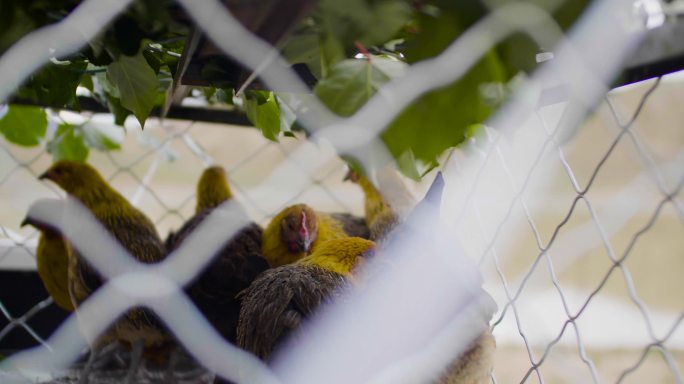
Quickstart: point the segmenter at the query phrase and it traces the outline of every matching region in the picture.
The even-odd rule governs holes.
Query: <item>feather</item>
[[[258,275],[270,267],[261,254],[262,228],[251,222],[231,238],[216,252],[211,261],[186,287],[186,293],[214,328],[227,340],[234,343],[236,338],[236,330],[240,309],[240,303],[236,298],[237,294],[247,288]],[[225,172],[221,166],[211,166],[204,171],[197,185],[197,204],[198,212],[192,217],[176,232],[170,234],[166,241],[167,252],[171,252],[178,248],[215,209],[221,209],[220,204],[232,199]],[[238,215],[244,215],[244,210],[240,209]]]
[[[131,205],[125,198],[112,188],[107,183],[95,169],[84,163],[62,160],[52,165],[40,178],[53,181],[68,193],[83,203],[103,225],[108,232],[138,261],[144,263],[157,263],[165,258],[165,250],[153,224],[143,213]],[[94,346],[100,346],[112,340],[118,340],[130,346],[142,338],[145,348],[160,347],[171,342],[171,335],[155,315],[147,309],[136,307],[129,310],[122,316],[102,335],[92,342]],[[70,295],[78,315],[78,306],[102,285],[103,279],[90,265],[80,252],[69,244],[69,269],[68,274]]]
[[[347,237],[327,241],[310,255],[293,264],[284,265],[264,272],[240,295],[242,306],[238,326],[237,342],[239,346],[253,353],[263,360],[268,360],[274,350],[289,338],[295,330],[299,329],[321,304],[333,299],[347,283],[347,279],[352,273],[363,258],[371,253],[375,247],[371,241],[355,237]]]
[[[318,212],[304,204],[298,204],[287,207],[275,215],[264,231],[262,247],[262,253],[272,267],[290,264],[315,251],[317,247],[329,240],[348,237],[352,234],[345,231],[345,225],[352,233],[360,230],[354,226],[359,222],[354,223],[353,219],[347,217],[340,221],[340,214],[329,214]]]

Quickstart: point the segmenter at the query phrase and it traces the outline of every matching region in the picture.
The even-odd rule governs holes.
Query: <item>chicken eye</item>
[[[375,249],[369,249],[361,254],[360,256],[365,259],[371,259],[375,256],[376,252]]]

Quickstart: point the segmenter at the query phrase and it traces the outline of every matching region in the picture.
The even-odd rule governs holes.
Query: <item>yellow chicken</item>
[[[75,310],[69,295],[68,286],[68,251],[67,246],[59,232],[50,227],[32,219],[29,213],[21,225],[31,225],[40,230],[41,232],[36,250],[37,271],[47,291],[51,296],[56,304],[63,309],[70,312]]]
[[[370,239],[374,241],[379,241],[383,239],[401,222],[399,214],[397,213],[370,180],[351,169],[345,178],[359,185],[364,193],[365,197],[364,203],[365,219],[370,231]]]
[[[260,273],[270,267],[261,254],[262,229],[256,223],[250,223],[237,233],[216,252],[213,261],[186,287],[186,292],[201,312],[220,334],[230,342],[235,342],[240,303],[235,297],[238,293],[246,288]],[[172,234],[167,240],[168,252],[175,250],[202,222],[217,206],[232,198],[224,169],[219,166],[211,166],[204,171],[197,185],[197,203],[196,214],[186,222],[176,234]],[[239,210],[237,216],[245,214],[243,210]]]
[[[347,237],[325,241],[311,254],[294,263],[271,269],[261,274],[240,296],[242,304],[238,326],[238,345],[262,359],[267,360],[276,347],[286,340],[287,336],[300,325],[302,321],[313,313],[320,304],[329,299],[342,287],[366,257],[371,256],[375,250],[374,242],[356,237]]]
[[[210,166],[203,172],[197,185],[196,195],[197,199],[195,211],[196,214],[206,209],[212,209],[233,197],[230,187],[227,181],[225,169],[220,166]]]
[[[329,240],[351,236],[345,230],[345,224],[328,214],[321,213],[304,204],[297,204],[286,208],[273,218],[264,231],[262,246],[262,253],[272,267],[275,267],[295,262],[315,250],[321,244]]]
[[[53,181],[69,194],[79,200],[127,251],[138,261],[144,263],[157,263],[165,257],[165,250],[153,224],[143,213],[134,207],[121,195],[110,186],[95,169],[85,163],[63,160],[52,165],[40,178]],[[144,308],[132,308],[116,321],[107,331],[93,342],[93,346],[97,348],[112,340],[118,340],[125,344],[139,346],[141,342],[146,351],[162,352],[170,341],[171,337],[155,314]],[[69,293],[73,303],[76,308],[102,285],[102,278],[78,251],[70,246],[69,265]]]

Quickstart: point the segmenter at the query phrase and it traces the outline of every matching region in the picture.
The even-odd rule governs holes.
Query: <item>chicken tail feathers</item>
[[[441,204],[442,196],[445,183],[443,176],[441,171],[439,171],[436,176],[428,190],[423,200],[424,201],[439,208]]]

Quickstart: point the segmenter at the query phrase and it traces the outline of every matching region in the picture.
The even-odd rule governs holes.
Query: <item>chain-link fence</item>
[[[678,107],[684,99],[681,76],[676,74],[610,91],[606,96],[578,71],[567,75],[571,87],[576,87],[566,100],[554,104],[512,105],[469,143],[446,155],[442,167],[447,185],[441,214],[452,238],[479,267],[486,289],[500,306],[490,323],[498,343],[492,382],[682,382],[684,346],[682,291],[684,211],[681,190],[684,183],[684,138],[681,127],[684,115]],[[270,143],[254,129],[196,122],[151,120],[143,132],[129,119],[121,152],[92,152],[89,160],[115,188],[153,219],[161,236],[181,225],[193,212],[195,183],[206,164],[223,164],[237,198],[252,219],[262,224],[283,207],[300,200],[322,211],[345,211],[361,215],[363,195],[356,185],[341,181],[347,169],[334,150],[361,143],[353,137],[346,142],[330,134],[314,144],[302,136]],[[0,211],[0,267],[6,270],[34,270],[37,232],[19,226],[29,205],[38,198],[62,195],[54,186],[36,179],[49,165],[52,157],[43,149],[25,149],[3,142],[0,148]],[[16,337],[49,347],[23,356],[31,359],[71,353],[82,344],[66,345],[67,327],[56,331],[64,336],[37,333],[34,321],[54,305],[49,297],[12,307],[7,304],[14,292],[1,292],[0,309],[5,320],[0,331],[0,346]],[[237,357],[232,350],[211,358],[215,344],[198,341],[200,347],[187,347],[210,370],[217,371],[226,356]],[[180,316],[171,326],[181,340],[198,329],[191,317]],[[429,174],[421,185],[405,182],[416,197],[420,197],[433,177]],[[381,129],[382,118],[362,111],[373,128]],[[108,116],[93,115],[87,124],[107,124]],[[264,368],[238,358],[243,370]],[[75,359],[71,356],[55,358],[50,367]],[[578,98],[589,103],[590,114],[577,107]],[[563,54],[558,54],[558,66],[567,65]],[[595,39],[610,41],[609,31]],[[275,72],[267,75],[287,82]],[[69,119],[65,114],[55,115],[54,119]],[[223,49],[238,49],[227,42]],[[617,69],[605,68],[608,77]],[[220,27],[209,33],[221,34]],[[397,109],[403,101],[394,100]]]
[[[495,132],[485,135],[484,140],[500,140],[491,151],[477,154],[483,158],[482,168],[466,179],[480,185],[471,193],[466,211],[459,216],[459,226],[471,243],[483,269],[492,271],[488,284],[490,292],[496,292],[497,302],[502,305],[492,324],[498,335],[499,355],[494,375],[498,382],[681,382],[681,331],[678,331],[683,316],[675,261],[683,248],[673,233],[682,231],[681,189],[683,185],[681,139],[673,123],[679,116],[664,111],[662,103],[678,94],[678,79],[655,80],[610,93],[596,112],[570,138],[558,133],[548,110],[536,113],[535,131],[543,137],[539,153],[548,152],[548,155],[531,159],[524,171],[511,168],[507,161],[508,138],[498,138]],[[477,182],[486,166],[496,170],[497,179]],[[536,180],[535,173],[546,167],[555,168],[550,180]],[[533,201],[526,196],[541,183],[546,184]],[[477,188],[491,188],[489,193],[481,192]],[[492,183],[504,191],[494,190]]]
[[[182,121],[150,121],[144,132],[130,119],[121,151],[92,153],[88,162],[98,169],[113,187],[120,191],[151,218],[163,238],[171,230],[177,229],[193,214],[195,203],[195,185],[201,173],[208,164],[220,164],[225,167],[233,191],[252,219],[263,225],[278,211],[296,202],[305,202],[326,212],[351,212],[362,216],[362,194],[356,185],[342,181],[348,169],[342,160],[335,158],[310,177],[306,187],[291,194],[280,194],[278,199],[256,200],[243,191],[251,188],[267,175],[270,170],[283,162],[291,162],[296,170],[297,162],[287,156],[293,148],[306,140],[302,137],[285,139],[277,143],[266,140],[257,130],[251,128]],[[54,185],[38,181],[38,175],[52,163],[52,157],[45,148],[24,149],[3,141],[3,209],[5,217],[2,227],[3,243],[0,264],[5,271],[35,271],[36,259],[35,254],[39,232],[29,227],[19,228],[29,206],[39,198],[64,196]],[[17,352],[8,349],[35,344],[49,345],[45,340],[50,332],[34,330],[36,317],[46,308],[55,309],[51,298],[43,290],[40,302],[30,303],[29,309],[7,298],[15,293],[7,292],[0,305],[4,317],[0,333],[5,353]],[[90,115],[87,124],[111,124],[109,115]],[[53,115],[54,120],[69,119],[65,117]],[[55,317],[54,312],[44,316]],[[18,295],[23,298],[32,296]]]

